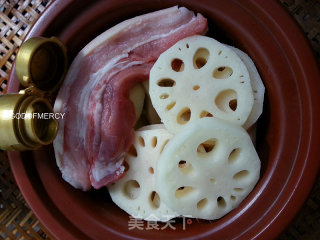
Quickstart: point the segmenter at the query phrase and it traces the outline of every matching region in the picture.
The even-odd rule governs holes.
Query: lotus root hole
[[[158,137],[154,136],[151,141],[151,145],[154,149],[157,145],[157,138]]]
[[[196,91],[200,89],[200,86],[199,85],[195,85],[194,87],[193,85],[193,90]]]
[[[233,72],[232,68],[225,66],[221,66],[217,68],[213,71],[213,77],[217,79],[225,79],[230,77],[233,73]]]
[[[152,191],[149,197],[149,201],[151,208],[156,209],[158,209],[160,205],[160,198],[159,194],[155,191]]]
[[[237,108],[237,95],[236,91],[232,90],[233,89],[229,89],[227,90],[221,91],[217,96],[215,100],[215,103],[216,105],[219,109],[220,110],[227,113],[234,112]]]
[[[208,199],[206,198],[204,198],[200,200],[197,204],[197,209],[200,210],[204,209],[207,205],[208,203]]]
[[[229,101],[229,106],[232,111],[236,111],[237,107],[237,99],[233,99]]]
[[[124,194],[127,198],[132,199],[132,200],[137,198],[139,196],[140,192],[140,184],[135,180],[128,180],[124,185],[124,189],[123,187]]]
[[[209,51],[205,48],[199,48],[194,55],[193,60],[193,64],[195,69],[200,69],[205,66],[208,60],[209,56]]]
[[[145,147],[145,142],[143,137],[139,136],[138,141],[141,147]]]
[[[168,112],[169,111],[176,105],[176,102],[171,102],[173,103],[168,104],[166,108]]]
[[[233,190],[237,192],[242,192],[243,190],[243,188],[234,188]]]
[[[181,160],[180,162],[179,160],[178,167],[179,169],[182,173],[188,175],[186,174],[190,174],[193,170],[193,169],[192,165],[188,162],[184,161],[186,160]]]
[[[165,94],[160,95],[160,99],[166,99],[170,96],[169,95],[165,93]]]
[[[229,155],[228,160],[228,161],[231,165],[233,163],[239,158],[241,149],[239,148],[235,148],[237,149],[233,149]]]
[[[125,167],[124,172],[127,172],[129,170],[130,166],[127,161],[124,161],[123,163],[124,169]]]
[[[241,180],[247,176],[249,175],[249,171],[247,170],[243,170],[238,172],[233,176],[234,181],[235,180]]]
[[[159,87],[171,87],[175,86],[176,82],[173,80],[169,78],[167,78],[159,80],[157,84],[158,84]]]
[[[226,206],[226,202],[224,198],[220,196],[217,198],[217,204],[219,208],[225,208]]]
[[[193,193],[195,189],[193,187],[189,186],[181,186],[183,187],[179,187],[176,191],[175,194],[176,198],[181,198],[186,197],[192,193],[192,191]]]
[[[205,153],[209,153],[212,152],[215,147],[217,143],[217,140],[215,139],[209,139],[204,142],[200,143],[197,148],[197,152],[201,154]]]
[[[134,145],[131,145],[128,151],[128,154],[134,157],[137,157],[137,153],[136,149]]]
[[[184,69],[184,62],[180,59],[176,58],[172,60],[171,63],[171,67],[173,71],[178,72],[182,72]]]
[[[213,117],[213,115],[209,112],[204,110],[204,112],[203,110],[200,114],[200,118],[209,117]]]
[[[190,108],[183,108],[180,112],[177,117],[177,122],[180,124],[186,124],[188,121],[189,123],[189,121],[191,117],[191,112]]]

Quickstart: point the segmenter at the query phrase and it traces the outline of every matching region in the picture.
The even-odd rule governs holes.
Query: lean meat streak
[[[54,108],[55,112],[65,113],[65,117],[59,121],[60,127],[54,146],[57,163],[62,173],[63,178],[73,186],[83,190],[89,190],[92,186],[97,189],[102,187],[120,178],[124,174],[123,159],[124,155],[133,141],[134,134],[133,127],[136,121],[134,107],[128,97],[129,89],[137,83],[148,79],[150,70],[159,55],[178,41],[186,37],[197,34],[204,34],[207,29],[207,21],[202,15],[194,13],[185,8],[173,7],[136,17],[123,22],[106,31],[92,41],[78,53],[71,66],[57,97]]]

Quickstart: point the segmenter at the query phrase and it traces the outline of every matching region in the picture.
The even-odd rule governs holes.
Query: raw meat
[[[71,65],[65,80],[57,96],[54,108],[55,112],[66,113],[66,117],[60,121],[60,128],[54,146],[57,163],[64,179],[77,189],[88,190],[92,186],[97,189],[110,183],[120,178],[124,172],[123,161],[125,153],[133,142],[134,133],[133,128],[136,119],[133,104],[128,98],[128,91],[137,83],[148,79],[150,69],[160,54],[178,41],[188,36],[205,33],[207,29],[207,21],[201,14],[195,16],[193,12],[185,8],[173,7],[136,17],[121,23],[103,33],[81,50]]]

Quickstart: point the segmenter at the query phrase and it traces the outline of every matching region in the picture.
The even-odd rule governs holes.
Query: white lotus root
[[[252,109],[253,103],[253,95],[248,71],[246,67],[239,57],[230,49],[217,41],[211,38],[203,36],[191,36],[180,41],[163,53],[160,56],[150,71],[150,85],[149,90],[152,103],[162,121],[170,132],[175,133],[179,132],[185,125],[203,117],[214,117],[226,120],[237,125],[241,125],[245,123]]]
[[[261,78],[256,67],[254,63],[248,55],[244,52],[239,49],[236,48],[231,46],[227,46],[230,48],[238,55],[243,62],[247,68],[249,73],[251,85],[253,91],[254,101],[251,113],[246,121],[243,125],[244,128],[247,129],[253,125],[257,120],[261,114],[263,109],[263,105],[265,88]]]
[[[143,110],[143,108],[145,97],[145,92],[143,86],[140,84],[136,84],[131,90],[130,88],[129,94],[129,98],[133,104],[135,109],[136,120],[138,120],[140,117]]]
[[[136,131],[135,140],[130,150],[125,157],[125,163],[126,171],[125,176],[115,183],[107,187],[112,199],[119,207],[134,217],[146,220],[155,221],[167,221],[177,216],[178,215],[167,207],[160,196],[155,184],[155,179],[154,175],[156,170],[156,164],[160,154],[165,146],[172,137],[172,135],[165,129],[159,125],[154,126],[154,129],[151,124],[149,130],[142,130]]]
[[[166,126],[165,128],[164,124],[150,124],[152,125],[147,125],[140,128],[135,131],[139,131],[152,130],[161,129],[166,130]]]
[[[158,162],[156,176],[156,182],[163,201],[172,209],[180,214],[208,220],[212,220],[220,218],[239,205],[243,200],[252,190],[259,179],[260,169],[260,160],[250,139],[246,131],[241,127],[216,118],[203,118],[188,125],[169,142],[164,149]]]
[[[146,119],[148,120],[149,124],[160,124],[161,122],[161,120],[153,106],[150,98],[149,91],[149,79],[148,81],[144,81],[142,84],[144,88],[146,97],[145,98],[145,111]]]

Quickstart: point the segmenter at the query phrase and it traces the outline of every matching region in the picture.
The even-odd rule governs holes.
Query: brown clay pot
[[[84,192],[74,189],[62,180],[56,165],[52,146],[44,147],[39,150],[19,153],[15,152],[9,153],[10,163],[17,182],[27,202],[48,230],[58,239],[228,239],[273,239],[288,225],[304,202],[311,188],[319,168],[320,144],[320,93],[319,73],[311,50],[298,26],[277,1],[251,0],[236,1],[228,0],[163,0],[159,1],[145,0],[106,0],[86,1],[56,0],[40,18],[28,34],[28,38],[34,36],[57,36],[67,45],[69,60],[73,58],[82,47],[100,33],[120,22],[131,17],[175,5],[184,6],[207,17],[210,30],[207,35],[218,40],[235,46],[247,52],[254,61],[260,73],[266,88],[264,111],[258,123],[257,138],[257,150],[262,162],[261,178],[254,190],[239,207],[218,221],[206,221],[196,220],[186,223],[184,230],[182,220],[175,225],[176,229],[167,228],[163,230],[128,230],[129,216],[112,202],[106,189]],[[14,73],[9,80],[9,92],[17,92],[20,86]]]

